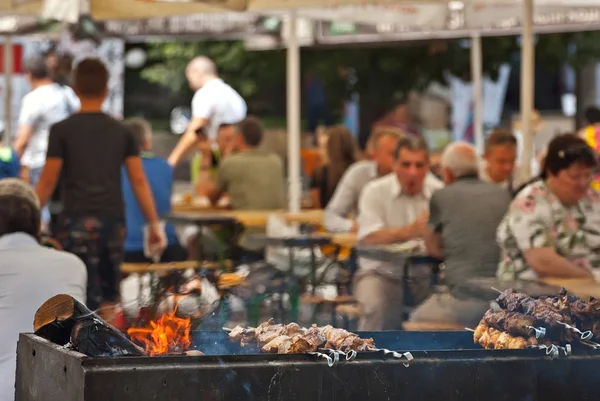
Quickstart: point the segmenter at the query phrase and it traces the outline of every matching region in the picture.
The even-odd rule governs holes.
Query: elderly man
[[[41,215],[38,198],[30,186],[19,179],[1,179],[0,184],[0,318],[2,322],[0,329],[0,401],[14,401],[15,385],[16,351],[18,336],[20,332],[31,332],[35,312],[46,300],[58,294],[69,294],[84,303],[86,296],[86,287],[87,277],[85,265],[74,255],[41,246],[39,240]]]
[[[235,124],[246,118],[247,108],[245,101],[234,89],[219,78],[215,64],[212,60],[203,56],[192,59],[186,69],[186,77],[191,88],[196,91],[192,101],[192,119],[178,144],[169,157],[169,162],[172,166],[176,165],[184,154],[193,147],[197,141],[211,141],[216,138],[219,128],[224,124]]]
[[[394,173],[375,180],[366,185],[360,197],[358,223],[358,237],[361,244],[368,245],[385,245],[423,238],[426,228],[429,201],[435,190],[442,187],[442,183],[425,180],[429,170],[428,151],[427,144],[421,137],[403,137],[398,142],[394,157]],[[389,330],[401,328],[402,316],[401,306],[403,294],[402,275],[402,266],[361,258],[358,272],[355,278],[355,295],[363,310],[363,315],[359,323],[359,330]],[[429,290],[429,276],[422,268],[423,272],[415,272],[412,292],[418,301],[426,298]]]
[[[481,181],[478,177],[479,158],[474,147],[468,143],[456,142],[446,148],[441,158],[442,172],[446,187],[435,193],[431,199],[429,208],[430,212],[426,241],[426,248],[429,254],[443,260],[445,264],[445,272],[446,290],[433,295],[414,311],[410,321],[419,322],[431,322],[463,325],[476,325],[482,315],[488,308],[488,301],[481,299],[474,299],[467,295],[465,281],[472,278],[494,277],[500,257],[500,249],[496,242],[496,231],[511,202],[511,194],[502,187]]]

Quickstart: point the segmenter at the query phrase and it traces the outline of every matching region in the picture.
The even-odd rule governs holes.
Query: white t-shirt
[[[86,268],[81,260],[72,254],[44,247],[38,244],[34,238],[24,233],[14,233],[0,237],[0,319],[1,323],[0,328],[0,401],[14,401],[15,387],[16,352],[19,333],[29,333],[33,331],[33,322],[36,311],[48,299],[58,294],[67,294],[84,303],[86,296],[87,274]]]
[[[247,109],[246,103],[240,95],[230,86],[220,79],[216,78],[205,84],[201,89],[197,90],[192,100],[192,114],[194,118],[203,118],[208,120],[207,134],[210,139],[215,139],[217,135],[219,127],[223,124],[234,124],[240,122],[246,117]]]
[[[33,133],[21,160],[21,163],[31,169],[44,167],[45,161],[50,127],[57,122],[61,121],[80,109],[80,101],[70,87],[54,83],[41,86],[31,91],[23,97],[19,119],[19,126],[27,125],[33,127]]]

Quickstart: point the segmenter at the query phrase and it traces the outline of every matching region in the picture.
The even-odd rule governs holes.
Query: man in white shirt
[[[207,57],[201,56],[193,59],[186,68],[186,77],[191,88],[196,91],[192,101],[192,118],[185,132],[169,158],[169,162],[173,167],[177,164],[183,155],[195,145],[197,141],[215,141],[220,126],[224,124],[237,124],[246,117],[247,107],[242,97],[230,86],[218,77],[214,62]]]
[[[444,186],[438,181],[426,180],[429,171],[428,150],[426,142],[421,137],[405,137],[399,140],[395,153],[394,172],[371,182],[365,186],[360,198],[358,221],[358,238],[361,245],[386,245],[418,239],[422,239],[427,227],[429,201],[434,191]],[[354,282],[354,294],[362,308],[363,314],[359,323],[359,330],[392,330],[401,328],[402,319],[403,273],[403,265],[398,263],[388,263],[362,258],[359,262],[359,269]],[[424,300],[429,292],[429,276],[425,268],[423,273],[411,274],[413,281],[411,292],[418,301]]]
[[[357,162],[350,166],[344,174],[325,209],[323,225],[328,232],[356,232],[357,225],[354,219],[358,213],[359,198],[363,189],[369,182],[392,172],[394,168],[394,155],[398,141],[402,136],[402,132],[396,129],[382,128],[375,132],[369,142],[372,146],[373,160],[366,160]],[[442,183],[432,174],[427,174],[425,179],[427,183],[433,185]]]
[[[65,119],[80,109],[80,101],[71,88],[54,82],[50,75],[44,58],[36,56],[26,60],[24,68],[32,90],[23,97],[19,118],[19,126],[14,145],[14,149],[19,156],[22,164],[29,173],[29,181],[32,186],[36,186],[45,163],[50,127],[56,123]],[[50,215],[45,207],[42,218],[45,224],[49,221]]]
[[[0,179],[0,318],[2,323],[0,327],[0,401],[13,401],[15,392],[16,351],[19,333],[32,331],[35,312],[48,299],[58,294],[68,294],[84,303],[86,299],[87,272],[84,264],[75,255],[41,246],[39,242],[40,214],[39,201],[32,188],[21,179]]]

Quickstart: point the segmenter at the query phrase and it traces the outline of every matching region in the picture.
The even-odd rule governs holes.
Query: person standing
[[[176,166],[185,153],[191,149],[198,141],[212,141],[216,139],[220,127],[225,124],[237,124],[246,117],[247,109],[245,101],[234,89],[219,78],[214,62],[207,57],[199,56],[190,61],[186,69],[186,77],[191,88],[196,91],[192,101],[192,118],[185,132],[168,159],[170,166]]]
[[[18,132],[14,142],[14,149],[21,161],[22,166],[24,167],[22,177],[28,181],[34,186],[38,183],[45,160],[48,143],[49,128],[54,124],[65,119],[80,108],[79,100],[71,88],[55,83],[49,73],[46,61],[43,57],[35,56],[25,61],[24,69],[28,80],[32,88],[30,92],[24,96],[21,107]],[[42,223],[48,223],[50,219],[49,210],[45,207],[42,211]]]
[[[123,260],[123,248],[125,232],[121,169],[124,164],[135,195],[149,227],[148,243],[158,252],[165,247],[164,232],[158,218],[151,190],[145,176],[138,146],[132,132],[125,125],[102,112],[102,105],[108,91],[108,70],[99,59],[85,59],[75,67],[73,87],[81,102],[81,111],[54,125],[50,129],[46,162],[36,189],[41,205],[47,204],[62,171],[64,209],[56,236],[66,250],[80,257],[86,265],[88,273],[87,306],[93,310],[102,308],[100,314],[109,322],[114,319],[119,298],[120,266]]]

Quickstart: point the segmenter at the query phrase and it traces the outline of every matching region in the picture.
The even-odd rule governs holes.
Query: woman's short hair
[[[7,178],[5,179],[0,179],[0,237],[9,234],[20,232],[28,234],[39,240],[41,221],[39,201],[32,187],[23,181],[15,178]]]
[[[542,178],[547,178],[548,174],[556,175],[561,171],[570,168],[572,165],[577,164],[592,168],[597,166],[597,158],[593,149],[582,139],[578,136],[573,134],[563,134],[557,136],[548,144],[547,153],[543,165]]]

